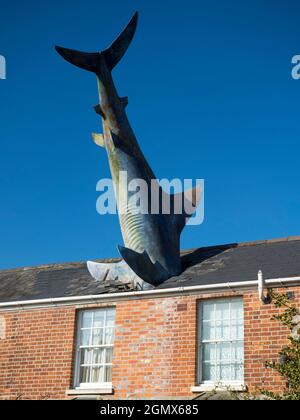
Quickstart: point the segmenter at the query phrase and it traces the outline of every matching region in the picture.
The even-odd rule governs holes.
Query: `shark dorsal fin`
[[[127,107],[128,103],[128,97],[124,97],[120,98],[122,105],[123,103],[124,108]]]
[[[105,115],[102,109],[100,104],[98,104],[94,106],[94,111],[104,119],[105,119]]]

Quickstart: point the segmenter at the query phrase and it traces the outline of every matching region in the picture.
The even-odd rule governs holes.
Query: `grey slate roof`
[[[206,247],[184,252],[182,256],[184,271],[180,276],[171,278],[158,287],[159,289],[183,286],[208,285],[219,283],[256,280],[258,270],[262,270],[265,278],[274,278],[300,276],[300,237],[290,237],[283,239]],[[63,297],[93,295],[134,290],[131,285],[118,282],[111,283],[107,282],[101,283],[97,282],[90,276],[85,263],[69,263],[0,271],[0,302],[8,302]],[[102,260],[102,262],[115,262],[118,260]]]

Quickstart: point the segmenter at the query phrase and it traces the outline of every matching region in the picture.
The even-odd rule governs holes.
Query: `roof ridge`
[[[181,251],[181,255],[185,255],[193,252],[203,250],[203,251],[215,249],[224,249],[236,247],[255,246],[255,245],[268,244],[296,241],[300,241],[300,236],[288,236],[286,237],[276,238],[263,240],[249,241],[242,242],[238,243],[232,243],[213,245],[196,248],[187,249]],[[29,266],[6,269],[0,270],[0,272],[15,272],[35,270],[60,269],[75,268],[86,267],[86,261],[82,261],[78,262],[54,263],[43,264],[34,266]],[[116,257],[112,258],[95,259],[94,262],[105,263],[113,263],[121,261],[121,258]]]
[[[276,238],[263,240],[249,241],[232,243],[213,245],[196,248],[186,249],[188,250],[184,250],[180,253],[185,254],[195,251],[196,250],[202,250],[219,249],[235,247],[251,246],[272,243],[277,243],[295,241],[300,241],[300,236],[290,236],[286,237]]]
[[[238,243],[237,246],[248,246],[273,243],[277,243],[295,241],[300,241],[300,236],[289,236],[285,237],[277,238],[263,240],[251,241]]]

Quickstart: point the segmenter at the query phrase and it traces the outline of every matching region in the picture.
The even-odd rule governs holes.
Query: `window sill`
[[[98,388],[94,389],[90,388],[74,389],[70,389],[66,391],[66,395],[76,396],[77,395],[104,395],[113,394],[113,389],[112,387],[110,388]]]
[[[227,383],[229,384],[201,384],[196,386],[192,386],[191,388],[191,392],[196,393],[200,392],[221,391],[227,391],[244,392],[246,391],[247,387],[243,384],[231,383],[233,384]]]

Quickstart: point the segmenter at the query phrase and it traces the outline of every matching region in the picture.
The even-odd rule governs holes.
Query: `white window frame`
[[[74,387],[76,390],[103,389],[103,390],[108,389],[112,389],[112,382],[80,383],[80,378],[81,356],[81,348],[87,348],[87,346],[81,346],[81,339],[83,316],[85,313],[90,312],[94,313],[98,311],[101,311],[105,312],[105,318],[104,325],[106,325],[107,310],[113,310],[115,314],[115,307],[108,307],[106,308],[101,308],[80,310],[78,313],[77,322],[77,327],[76,350],[75,364],[74,377]],[[110,345],[105,344],[100,346],[88,346],[88,348],[114,348],[114,342]],[[103,364],[106,365],[113,365],[112,364]],[[115,328],[115,322],[114,324],[114,330]]]
[[[215,343],[222,342],[220,343],[231,342],[242,342],[244,345],[244,336],[242,339],[228,340],[202,340],[203,314],[203,303],[207,302],[214,303],[230,303],[236,301],[240,301],[243,306],[244,311],[244,303],[242,297],[234,297],[232,298],[224,298],[210,299],[203,301],[198,302],[197,309],[198,336],[197,355],[198,362],[197,377],[198,375],[197,381],[198,385],[196,387],[192,387],[192,391],[196,392],[201,391],[208,391],[214,389],[226,389],[237,390],[241,391],[245,389],[244,380],[244,368],[245,358],[243,358],[243,380],[241,381],[232,380],[228,381],[220,381],[218,382],[203,380],[203,343]]]

